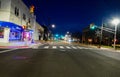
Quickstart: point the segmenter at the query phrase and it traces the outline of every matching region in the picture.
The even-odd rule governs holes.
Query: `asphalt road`
[[[9,50],[7,49],[0,49],[0,51]]]
[[[1,53],[0,56],[0,77],[120,77],[120,61],[116,60],[112,58],[107,57],[98,53],[94,53],[99,51],[101,51],[93,48],[88,48],[80,46],[75,45],[50,45],[46,44],[48,45],[40,46],[39,49],[22,49],[16,50],[9,52]]]

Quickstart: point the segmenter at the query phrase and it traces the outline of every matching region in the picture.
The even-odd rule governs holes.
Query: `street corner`
[[[40,45],[41,46],[45,44],[42,43],[35,43],[29,46],[29,47],[33,49],[38,49]]]
[[[98,49],[100,49],[98,46],[85,44],[77,44],[81,46],[88,47]]]
[[[0,46],[0,49],[14,49],[19,48],[17,49],[24,48],[30,48],[27,46]]]
[[[98,50],[110,52],[120,52],[120,50],[115,49],[117,50],[113,49],[115,48],[109,48],[101,47],[96,49]]]
[[[4,48],[0,48],[0,51],[8,50],[10,49]]]
[[[15,48],[13,49],[0,49],[0,53],[4,53],[13,51],[18,49],[19,48]]]

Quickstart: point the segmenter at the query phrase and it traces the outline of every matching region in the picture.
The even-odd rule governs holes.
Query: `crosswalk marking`
[[[81,47],[77,46],[77,48],[82,49],[84,49],[84,47]]]
[[[76,47],[72,46],[73,49],[78,49]]]
[[[67,49],[72,49],[68,46],[66,46]]]
[[[55,49],[58,47],[54,46],[51,48]]]
[[[64,49],[64,47],[62,46],[59,47],[62,49]]]
[[[43,47],[46,49],[47,49],[50,47],[48,46]]]
[[[60,49],[58,48],[63,49],[94,49],[92,48],[83,47],[77,46],[61,46],[63,45],[59,46],[53,45],[55,46],[45,46],[42,48],[47,49]]]

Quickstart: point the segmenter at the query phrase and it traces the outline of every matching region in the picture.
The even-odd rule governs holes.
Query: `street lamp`
[[[55,25],[53,23],[52,28],[55,28]]]
[[[66,33],[69,34],[69,31]]]
[[[117,26],[120,22],[120,20],[116,18],[116,19],[113,20],[112,23],[113,24],[115,25],[115,29],[114,38],[114,50],[116,46],[115,47],[116,43],[116,36],[117,30]]]
[[[53,24],[51,25],[52,29],[51,29],[53,33],[52,38],[54,41],[54,34],[53,30],[56,26]]]

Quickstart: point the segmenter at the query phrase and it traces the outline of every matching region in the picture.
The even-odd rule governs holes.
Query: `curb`
[[[42,43],[32,43],[34,44],[27,45],[15,46],[0,46],[0,49],[15,49],[16,48],[21,49],[28,48],[32,48],[37,47],[41,45],[45,45]]]
[[[39,43],[38,44],[34,44],[28,47],[35,49],[38,49],[38,47],[43,45],[45,44]]]
[[[105,50],[113,52],[120,52],[120,50],[117,50],[105,48],[100,48],[101,50]]]
[[[110,48],[107,48],[103,47],[99,48],[96,46],[88,45],[82,44],[84,45],[80,44],[79,45],[90,47],[98,49],[105,50],[113,52],[120,52],[120,50],[115,50],[112,48],[108,49]]]
[[[9,52],[15,50],[17,50],[17,48],[13,49],[12,49],[0,51],[0,54],[3,53]]]
[[[1,49],[6,49],[4,48],[8,49],[19,48],[29,48],[29,46],[0,46]]]

